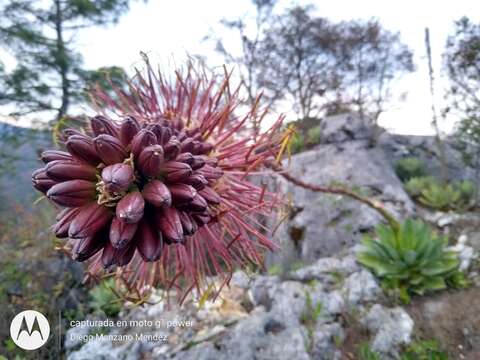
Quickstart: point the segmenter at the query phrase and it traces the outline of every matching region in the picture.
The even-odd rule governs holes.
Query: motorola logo
[[[10,327],[10,335],[15,344],[19,347],[26,350],[34,350],[39,348],[47,342],[50,334],[50,327],[47,318],[42,314],[33,310],[26,310],[16,315],[12,321]]]

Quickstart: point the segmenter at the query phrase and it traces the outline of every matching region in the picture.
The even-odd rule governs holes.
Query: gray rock
[[[343,286],[342,291],[346,298],[349,305],[356,305],[367,302],[371,302],[377,300],[382,293],[381,289],[378,284],[375,278],[369,271],[363,269],[358,272],[353,273],[346,279]]]
[[[342,326],[338,323],[334,323],[330,324],[321,324],[316,327],[313,336],[313,344],[311,353],[312,359],[325,360],[339,360],[343,357],[341,353],[336,347],[336,343],[342,343],[344,339],[344,332]]]
[[[253,303],[257,306],[262,305],[267,308],[271,308],[271,299],[270,292],[273,287],[281,281],[278,277],[264,276],[260,276],[255,279],[252,285],[250,290],[251,296]]]
[[[65,339],[64,343],[65,349],[69,352],[79,347],[84,343],[81,339],[85,336],[89,334],[90,328],[86,326],[79,326],[68,329],[65,335]]]
[[[339,290],[336,290],[325,294],[327,295],[319,300],[323,303],[322,311],[326,312],[332,315],[338,315],[342,313],[345,309],[345,302],[344,298]]]
[[[173,359],[180,360],[219,360],[226,359],[225,355],[223,354],[215,348],[214,344],[210,343],[203,343],[197,345],[186,351],[175,354]]]
[[[370,332],[374,334],[371,343],[372,350],[379,352],[383,356],[382,359],[392,359],[397,357],[402,346],[410,343],[412,335],[414,324],[413,320],[406,311],[399,307],[390,309],[376,303],[360,321]]]
[[[317,261],[311,265],[301,268],[291,273],[289,276],[290,279],[304,282],[314,280],[318,280],[323,282],[331,280],[332,276],[331,277],[332,273],[339,273],[343,275],[345,274],[345,270],[350,270],[345,268],[341,260],[337,258],[330,257],[328,258],[322,258]]]
[[[246,273],[241,271],[238,271],[234,273],[230,281],[230,285],[239,287],[245,289],[249,288],[250,284],[252,280]]]
[[[401,157],[413,156],[422,160],[425,165],[427,173],[438,178],[443,176],[442,162],[440,160],[439,150],[435,142],[434,136],[397,135],[397,134],[383,133],[379,140],[379,147],[386,153],[387,157],[392,165],[396,163]],[[480,180],[476,171],[473,167],[468,166],[463,162],[461,152],[455,148],[455,142],[453,138],[447,138],[444,140],[445,154],[448,172],[447,170],[449,180],[469,179],[480,186]]]
[[[270,311],[275,315],[276,315],[280,318],[290,322],[292,326],[298,323],[301,316],[305,309],[307,289],[303,284],[291,281],[285,281],[271,288],[269,292],[269,295],[271,303]]]
[[[238,323],[217,343],[215,347],[211,344],[202,344],[194,347],[182,353],[176,355],[175,359],[190,360],[198,360],[196,359],[208,360],[212,359],[219,360],[229,360],[233,359],[244,360],[257,359],[261,360],[274,359],[293,359],[310,360],[305,348],[305,336],[301,328],[281,319],[274,317],[270,314],[258,308],[247,318]]]
[[[465,271],[469,269],[472,262],[477,256],[477,255],[475,251],[472,246],[465,245],[465,243],[459,242],[454,246],[449,247],[449,249],[456,251],[458,253],[458,257],[460,262],[459,269],[461,271]]]
[[[84,344],[79,350],[70,353],[67,357],[68,360],[93,360],[91,359],[100,360],[136,360],[141,359],[141,343],[129,342],[115,346],[112,342],[99,340],[92,340]]]
[[[339,143],[354,140],[368,140],[372,137],[374,130],[366,117],[361,118],[358,113],[343,113],[325,118],[320,124],[321,134],[321,143]]]

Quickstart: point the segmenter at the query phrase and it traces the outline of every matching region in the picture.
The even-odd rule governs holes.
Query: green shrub
[[[315,145],[320,143],[321,137],[321,128],[318,126],[311,128],[307,131],[307,144],[311,145]]]
[[[399,178],[404,182],[405,182],[415,177],[421,177],[426,174],[424,162],[419,159],[415,157],[406,157],[397,161],[395,165],[395,170]]]
[[[381,360],[381,358],[379,354],[371,349],[368,343],[364,343],[359,346],[358,351],[358,359],[361,360]]]
[[[422,341],[414,341],[409,345],[401,356],[399,360],[448,360],[447,354],[445,352],[441,351],[438,342],[434,340],[424,340]]]
[[[430,184],[435,183],[436,180],[432,177],[428,176],[425,176],[421,177],[414,177],[409,180],[405,183],[405,188],[408,193],[413,197],[416,198],[420,196],[423,190],[427,188]]]
[[[396,232],[386,225],[379,225],[376,229],[377,239],[365,236],[362,249],[358,252],[358,261],[372,271],[380,279],[383,289],[396,291],[399,295],[401,300],[408,304],[411,294],[422,295],[427,292],[446,288],[448,279],[459,274],[458,268],[459,262],[457,253],[447,249],[447,237],[435,234],[430,227],[421,221],[407,219]]]
[[[108,316],[113,317],[117,316],[121,309],[120,300],[117,296],[112,290],[115,286],[113,279],[109,279],[101,281],[102,282],[90,290],[89,295],[90,298],[89,305],[93,312],[98,312],[103,313]]]
[[[475,184],[471,181],[467,180],[463,180],[456,183],[455,185],[457,189],[460,193],[460,200],[462,204],[463,205],[467,206],[472,205],[475,201],[476,192],[476,188]]]
[[[305,144],[303,136],[297,133],[298,134],[293,135],[290,145],[291,152],[294,154],[298,153],[304,150],[305,148]]]

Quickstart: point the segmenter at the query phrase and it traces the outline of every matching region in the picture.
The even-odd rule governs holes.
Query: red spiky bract
[[[229,82],[231,72],[220,77],[211,75],[203,69],[189,65],[185,71],[177,71],[173,79],[166,78],[146,61],[146,68],[144,72],[137,71],[136,75],[128,84],[128,90],[114,88],[114,96],[99,88],[92,90],[91,98],[98,113],[111,118],[125,119],[128,115],[134,118],[143,126],[169,121],[171,126],[180,131],[188,131],[209,146],[208,159],[214,166],[203,169],[223,170],[223,174],[219,179],[209,180],[209,185],[218,195],[214,202],[209,202],[208,211],[211,216],[210,220],[191,235],[187,235],[182,243],[164,243],[160,258],[153,262],[147,262],[136,252],[132,260],[126,265],[117,267],[115,274],[126,284],[140,293],[153,287],[159,286],[168,289],[176,289],[181,302],[193,288],[200,293],[213,285],[212,276],[222,279],[218,292],[229,280],[234,269],[250,266],[263,266],[263,254],[275,248],[262,219],[274,215],[282,199],[258,185],[259,181],[252,182],[252,178],[264,174],[262,167],[277,156],[283,137],[280,118],[264,133],[252,133],[249,127],[254,120],[257,125],[265,118],[266,110],[260,110],[258,100],[244,116],[236,116],[240,109],[239,88],[232,91]],[[102,271],[101,253],[97,253],[91,260],[88,271],[92,276]]]

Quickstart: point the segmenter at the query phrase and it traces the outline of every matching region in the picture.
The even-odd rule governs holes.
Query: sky
[[[140,1],[132,3],[130,12],[122,17],[117,25],[104,28],[93,28],[82,31],[75,39],[83,56],[86,67],[91,69],[115,64],[131,70],[141,64],[139,52],[144,52],[149,55],[151,62],[169,63],[174,62],[180,64],[186,59],[187,54],[200,54],[206,57],[209,66],[222,65],[224,60],[215,53],[213,43],[204,41],[204,37],[209,34],[223,37],[226,44],[234,49],[238,48],[238,39],[231,33],[226,32],[219,24],[220,19],[225,18],[231,19],[246,15],[253,10],[250,0],[179,0],[171,1],[151,0],[146,3]],[[476,22],[480,22],[480,0],[434,1],[407,0],[399,1],[371,0],[299,1],[293,2],[280,0],[278,10],[293,4],[312,4],[316,6],[318,15],[337,20],[378,18],[386,29],[401,32],[401,40],[415,52],[416,73],[405,75],[393,89],[394,97],[399,100],[405,94],[407,99],[392,102],[389,110],[382,115],[380,123],[392,131],[407,134],[431,134],[431,101],[424,41],[424,29],[428,26],[430,30],[433,63],[436,79],[437,107],[441,107],[442,89],[447,83],[441,72],[442,63],[441,56],[447,36],[452,30],[453,22],[465,14]],[[447,132],[452,128],[452,121],[446,120],[441,123],[442,129]]]

